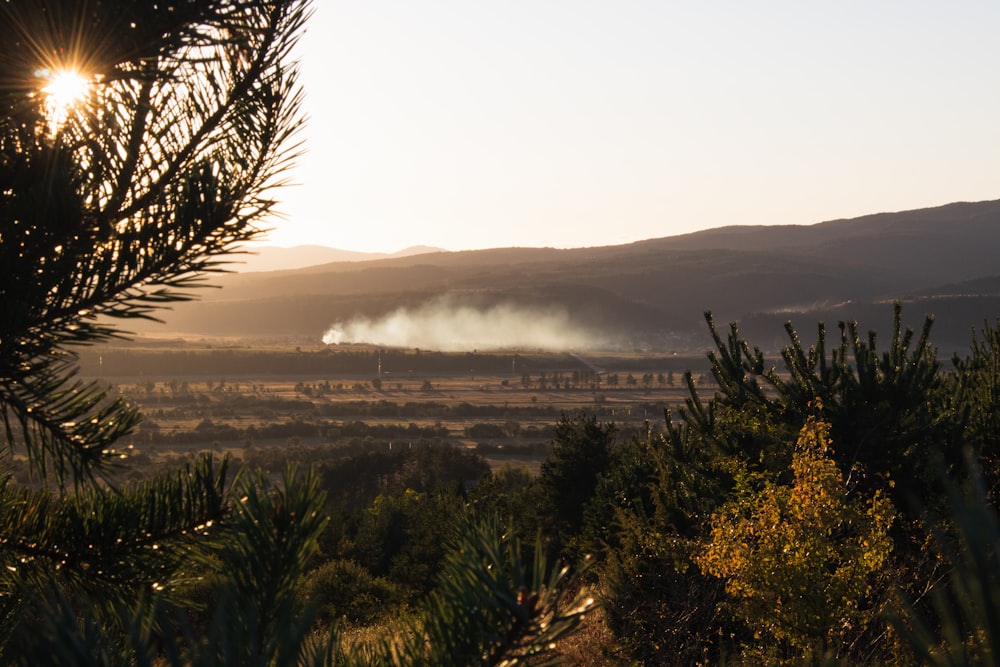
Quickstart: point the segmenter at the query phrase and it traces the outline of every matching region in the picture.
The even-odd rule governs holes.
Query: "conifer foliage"
[[[139,422],[139,412],[100,383],[77,378],[75,347],[122,335],[113,318],[152,317],[164,304],[188,298],[208,273],[221,269],[218,258],[259,233],[259,225],[275,204],[272,194],[296,148],[291,140],[301,121],[295,69],[287,58],[308,14],[304,0],[215,0],[154,3],[140,0],[11,0],[0,5],[0,411],[7,457],[26,453],[40,486],[24,490],[7,479],[0,491],[0,657],[6,663],[46,659],[65,664],[110,663],[123,638],[163,627],[153,611],[179,600],[184,581],[205,573],[239,543],[230,537],[246,503],[233,503],[228,463],[208,458],[152,482],[118,487],[102,482],[114,461],[124,456],[115,443]],[[308,543],[312,530],[300,513],[289,531]],[[56,89],[59,76],[77,83],[72,97]]]
[[[734,322],[725,336],[706,315],[715,347],[708,355],[717,389],[705,400],[687,373],[689,393],[676,421],[667,411],[664,434],[648,433],[636,443],[645,457],[620,457],[600,484],[614,489],[616,538],[620,544],[600,566],[601,591],[610,627],[631,655],[654,664],[994,664],[998,591],[996,572],[998,465],[996,427],[1000,342],[996,327],[987,324],[973,340],[971,354],[945,369],[930,342],[931,316],[918,331],[902,326],[902,306],[896,303],[885,351],[879,352],[874,332],[862,337],[857,321],[839,323],[839,340],[829,345],[826,326],[818,324],[815,344],[806,346],[791,323],[778,366],[744,338]]]
[[[307,14],[305,1],[215,0],[154,3],[138,0],[11,0],[0,5],[0,276],[0,402],[8,445],[23,440],[37,466],[52,465],[59,480],[67,473],[87,475],[98,467],[113,442],[137,423],[138,414],[122,401],[111,399],[99,385],[75,380],[72,345],[95,342],[119,334],[106,318],[150,317],[164,304],[189,297],[206,273],[220,269],[217,257],[259,233],[258,226],[275,205],[271,194],[295,150],[290,141],[300,124],[300,93],[287,57]],[[80,96],[55,113],[48,90],[52,77],[68,71],[80,78]]]

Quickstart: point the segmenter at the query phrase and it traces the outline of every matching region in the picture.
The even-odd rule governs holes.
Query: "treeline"
[[[476,451],[484,454],[499,453],[518,453],[535,456],[546,453],[549,441],[555,436],[554,425],[524,425],[516,421],[472,423],[457,433],[440,424],[369,423],[361,421],[319,421],[295,419],[242,426],[205,418],[191,429],[177,428],[162,428],[158,422],[151,420],[142,422],[132,444],[167,448],[183,445],[200,445],[204,447],[237,444],[248,450],[258,445],[281,449],[285,445],[318,444],[336,445],[346,451],[359,446],[423,443],[428,442],[458,444],[454,439],[463,437],[475,441]],[[633,423],[620,425],[620,433],[631,436],[642,431],[642,427]],[[286,452],[289,459],[296,458],[291,452]]]
[[[368,438],[386,442],[395,439],[410,440],[433,440],[449,437],[449,430],[439,425],[395,424],[369,424],[361,421],[341,422],[292,420],[241,427],[226,423],[204,419],[191,430],[161,429],[156,422],[146,422],[140,429],[143,444],[168,447],[172,445],[217,442],[239,442],[249,447],[261,441],[270,441],[309,438],[331,442],[343,439]]]
[[[290,399],[247,394],[210,395],[192,391],[189,395],[149,394],[135,398],[143,405],[145,414],[152,419],[232,418],[242,416],[268,419],[283,416],[293,416],[298,419],[317,417],[321,418],[362,419],[368,418],[409,420],[486,418],[491,419],[535,418],[556,420],[560,415],[560,408],[541,402],[528,405],[452,403],[436,401],[409,401],[402,403],[387,400],[319,402],[307,399]],[[619,420],[630,416],[633,420],[658,419],[669,404],[665,401],[640,402],[629,406],[607,405],[597,396],[591,410],[599,416]]]
[[[381,369],[384,378],[406,378],[412,375],[441,374],[479,374],[520,376],[523,372],[535,373],[542,369],[587,370],[583,362],[569,354],[517,353],[455,353],[394,348],[342,348],[333,346],[317,350],[216,349],[182,350],[150,349],[136,349],[122,346],[85,350],[81,353],[81,368],[85,374],[109,377],[171,377],[306,376],[350,374],[377,377]]]
[[[390,419],[431,419],[484,417],[495,418],[536,417],[559,417],[559,408],[543,404],[521,405],[476,405],[465,402],[445,403],[436,401],[399,403],[385,400],[373,401],[342,401],[326,403],[300,399],[265,399],[236,395],[219,400],[205,395],[194,394],[186,399],[157,397],[143,400],[146,414],[154,418],[224,417],[242,415],[274,416],[284,414],[309,415],[319,417],[348,417]],[[640,404],[638,409],[649,410],[665,407],[662,403]],[[172,407],[156,407],[163,405]]]
[[[431,444],[457,445],[451,430],[440,425],[397,424],[354,422],[312,422],[297,420],[241,427],[205,419],[192,429],[161,429],[156,422],[144,422],[136,439],[140,447],[175,447],[181,445],[199,445],[205,448],[237,444],[249,451],[262,445],[273,452],[272,457],[284,460],[313,460],[334,455],[328,448],[305,457],[296,447],[305,443],[311,447],[336,446],[336,455],[343,456],[362,449],[377,447],[391,450],[393,443],[400,447]],[[476,441],[475,450],[481,454],[516,454],[538,456],[546,454],[555,429],[551,426],[523,426],[515,421],[501,424],[477,423],[466,427],[459,435]]]

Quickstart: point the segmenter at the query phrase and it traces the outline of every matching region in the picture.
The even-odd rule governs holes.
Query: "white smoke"
[[[572,322],[566,310],[559,307],[531,308],[507,302],[488,306],[480,306],[463,303],[452,297],[443,296],[413,308],[401,308],[375,319],[359,317],[346,322],[337,322],[324,333],[323,342],[327,344],[358,343],[452,351],[480,349],[509,349],[513,348],[559,350],[600,348],[608,343],[602,338]]]

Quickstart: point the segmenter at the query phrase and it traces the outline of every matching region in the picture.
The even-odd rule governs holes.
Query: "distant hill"
[[[891,300],[901,299],[908,322],[918,326],[926,314],[937,315],[935,342],[944,350],[967,348],[973,328],[1000,315],[1000,201],[967,203],[798,226],[733,226],[615,246],[570,249],[508,248],[460,252],[429,251],[411,255],[313,264],[304,268],[226,275],[213,281],[225,288],[201,293],[202,301],[177,306],[156,331],[206,335],[278,336],[317,340],[336,322],[338,336],[373,338],[364,342],[411,344],[423,333],[487,338],[505,327],[512,328],[512,346],[524,346],[551,336],[554,345],[563,344],[561,334],[574,334],[573,346],[588,338],[598,345],[684,351],[705,349],[709,343],[702,312],[712,310],[721,324],[737,318],[762,347],[779,346],[784,338],[782,323],[791,318],[809,341],[817,320],[859,319],[864,328],[879,327],[891,314]]]
[[[391,254],[381,253],[367,253],[343,250],[317,245],[302,245],[293,247],[259,246],[249,251],[232,257],[233,262],[229,269],[242,273],[297,269],[336,262],[353,262],[387,258],[402,257],[441,251],[440,249],[426,246],[414,246]]]

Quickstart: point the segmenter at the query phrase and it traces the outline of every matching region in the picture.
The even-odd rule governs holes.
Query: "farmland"
[[[355,346],[308,346],[226,339],[197,341],[142,339],[132,342],[89,348],[81,356],[82,373],[113,383],[119,392],[141,408],[146,420],[122,445],[122,454],[132,459],[131,474],[139,475],[200,451],[226,452],[246,461],[276,463],[284,458],[317,459],[364,450],[411,446],[415,443],[445,443],[480,453],[493,466],[516,465],[535,470],[546,453],[559,417],[585,409],[603,421],[615,423],[624,438],[646,427],[661,428],[665,407],[682,402],[686,392],[682,373],[690,367],[701,386],[707,386],[705,358],[671,355],[496,352],[448,353]]]

